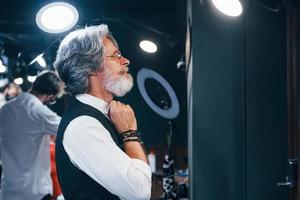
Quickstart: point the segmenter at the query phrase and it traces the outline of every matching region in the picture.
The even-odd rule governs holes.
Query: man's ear
[[[55,95],[45,95],[45,101],[43,102],[47,102],[51,100],[54,96]]]

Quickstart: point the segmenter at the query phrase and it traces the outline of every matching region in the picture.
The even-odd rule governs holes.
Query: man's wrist
[[[141,136],[138,130],[129,130],[125,131],[121,133],[120,134],[120,141],[122,145],[123,147],[125,143],[130,142],[138,142],[142,144],[143,143],[141,137]]]

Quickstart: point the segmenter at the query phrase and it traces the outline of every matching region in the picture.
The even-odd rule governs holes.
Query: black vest
[[[75,98],[73,98],[71,102],[63,116],[58,129],[58,133],[56,141],[56,163],[59,182],[65,199],[68,200],[119,200],[119,198],[112,194],[89,176],[84,172],[74,165],[70,160],[63,146],[62,141],[65,130],[70,122],[77,117],[84,115],[92,117],[96,119],[110,132],[111,136],[117,145],[120,147],[118,138],[118,134],[109,120],[105,117],[103,113],[93,107],[82,103]],[[85,145],[90,145],[88,144],[82,144]]]

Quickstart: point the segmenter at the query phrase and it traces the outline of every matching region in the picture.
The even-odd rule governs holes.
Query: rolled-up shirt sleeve
[[[109,191],[123,200],[149,200],[151,195],[151,172],[149,166],[144,161],[131,158],[116,145],[109,133],[98,120],[88,116],[81,116],[71,121],[71,122],[66,129],[63,140],[63,145],[72,163]]]

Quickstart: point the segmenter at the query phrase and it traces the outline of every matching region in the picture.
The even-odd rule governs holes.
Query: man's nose
[[[130,61],[126,58],[122,56],[121,61],[121,65],[124,66],[128,66],[130,63]]]

